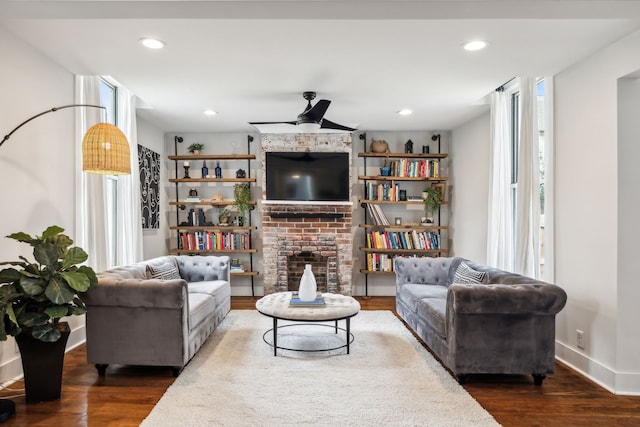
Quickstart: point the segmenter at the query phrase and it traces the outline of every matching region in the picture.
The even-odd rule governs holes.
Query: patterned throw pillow
[[[486,272],[477,271],[469,267],[465,262],[461,262],[457,268],[454,277],[453,283],[464,284],[471,284],[488,283],[488,276]]]
[[[147,271],[147,277],[151,279],[171,280],[172,279],[181,279],[178,269],[173,265],[169,263],[166,263],[158,265],[147,265],[146,269]]]

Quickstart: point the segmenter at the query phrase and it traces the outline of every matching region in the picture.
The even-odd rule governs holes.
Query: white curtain
[[[545,94],[544,92],[544,113],[545,117],[544,158],[545,203],[544,212],[544,274],[542,279],[550,283],[555,283],[555,266],[554,259],[555,255],[554,244],[555,240],[554,205],[554,133],[553,110],[554,99],[553,98],[554,88],[552,76],[544,79]]]
[[[487,250],[487,264],[508,271],[513,269],[513,233],[511,191],[511,159],[509,96],[503,90],[492,93],[491,101],[490,171],[489,194]]]
[[[105,116],[101,109],[77,108],[76,159],[76,203],[77,207],[76,224],[77,236],[75,242],[89,253],[88,264],[97,271],[103,271],[114,266],[130,264],[142,260],[143,254],[140,191],[135,111],[135,98],[126,88],[116,85],[118,96],[118,126],[126,136],[130,146],[132,174],[113,177],[99,174],[82,173],[82,139],[88,128],[94,124],[105,120]],[[100,76],[76,76],[76,103],[100,105]],[[108,180],[116,180],[114,201],[112,190],[108,194]],[[115,200],[115,218],[111,214],[114,210],[109,208]],[[116,230],[110,233],[109,224],[113,224]]]
[[[540,209],[539,164],[539,137],[538,132],[536,82],[534,78],[528,77],[520,77],[520,124],[516,214],[516,245],[515,272],[535,278],[539,278],[539,229]]]
[[[117,247],[115,265],[127,265],[143,260],[143,243],[141,209],[140,183],[139,176],[136,113],[136,97],[126,88],[118,86],[118,126],[123,132],[129,141],[131,157],[131,175],[117,175],[117,225]]]
[[[110,241],[107,230],[107,215],[104,178],[102,175],[83,173],[82,168],[82,139],[88,128],[104,120],[104,113],[101,109],[93,108],[76,108],[76,239],[75,243],[86,251],[89,257],[86,263],[97,271],[103,271],[109,267]],[[76,76],[76,103],[100,105],[100,95],[99,91],[100,81],[98,76]]]

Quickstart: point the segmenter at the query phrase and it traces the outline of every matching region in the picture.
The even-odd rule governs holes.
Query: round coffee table
[[[325,305],[314,307],[304,307],[290,306],[290,301],[292,297],[292,292],[280,292],[267,295],[256,302],[256,308],[260,313],[273,319],[273,328],[265,332],[263,338],[267,344],[272,345],[276,357],[278,348],[287,350],[300,351],[310,351],[304,350],[279,347],[277,341],[278,328],[296,326],[292,325],[277,326],[279,320],[299,322],[335,322],[335,334],[340,330],[346,331],[346,343],[338,347],[314,350],[311,351],[328,351],[346,347],[348,355],[350,351],[350,344],[355,339],[350,331],[350,318],[360,313],[360,303],[350,296],[328,293],[321,294],[325,301]],[[269,332],[273,332],[273,344],[267,342],[266,337]],[[341,320],[345,320],[345,328],[339,328],[337,323]]]

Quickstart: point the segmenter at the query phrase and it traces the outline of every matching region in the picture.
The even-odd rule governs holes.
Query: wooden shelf
[[[379,200],[376,200],[360,199],[359,202],[361,204],[386,204],[409,205],[422,205],[425,203],[421,200],[417,200],[397,201]],[[444,201],[440,203],[443,205],[448,204],[446,203],[448,202]]]
[[[364,224],[359,224],[360,228],[385,229],[408,230],[425,231],[444,230],[448,230],[449,226],[439,226],[431,225],[427,226],[417,225],[386,225]]]
[[[444,153],[383,153],[363,152],[359,152],[357,157],[378,158],[391,158],[398,159],[396,158],[434,159],[442,159],[447,158],[448,154]]]
[[[178,206],[186,206],[193,205],[193,206],[197,205],[224,206],[235,205],[235,200],[224,200],[220,201],[206,200],[202,200],[197,202],[185,201],[173,201],[169,202],[169,205]],[[248,204],[254,206],[256,203],[255,201],[252,201]]]
[[[363,252],[380,253],[409,254],[447,254],[449,250],[442,249],[438,250],[416,249],[399,249],[377,248],[372,248],[360,247],[359,250]]]
[[[172,155],[168,156],[169,160],[208,160],[255,160],[255,155],[249,154],[210,154],[212,155],[204,154],[198,155]]]
[[[433,181],[435,182],[446,181],[449,179],[445,177],[408,177],[390,176],[375,175],[371,176],[358,176],[359,180],[392,181]]]
[[[259,272],[253,271],[235,272],[232,271],[230,274],[233,276],[258,276],[259,274]]]
[[[256,249],[230,250],[193,250],[177,249],[175,248],[170,250],[170,254],[207,254],[226,253],[224,254],[233,253],[256,253],[257,251]]]
[[[365,269],[359,269],[360,273],[364,274],[381,275],[393,275],[396,273],[393,271],[373,271]]]
[[[255,183],[257,179],[253,178],[170,178],[168,182],[177,183],[193,183],[212,182],[218,183],[231,182],[238,183],[242,182],[251,183]]]
[[[184,231],[227,231],[250,230],[255,230],[258,228],[255,226],[223,226],[217,225],[219,226],[171,226],[169,230]]]

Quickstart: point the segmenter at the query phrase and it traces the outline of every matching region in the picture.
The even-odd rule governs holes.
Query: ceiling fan
[[[251,125],[286,124],[297,126],[301,132],[308,133],[318,132],[321,129],[326,129],[339,130],[351,132],[357,129],[335,123],[323,117],[332,101],[322,99],[312,106],[311,102],[316,96],[316,92],[310,91],[305,91],[302,96],[308,103],[304,111],[298,115],[297,120],[293,121],[273,122],[250,122]]]

